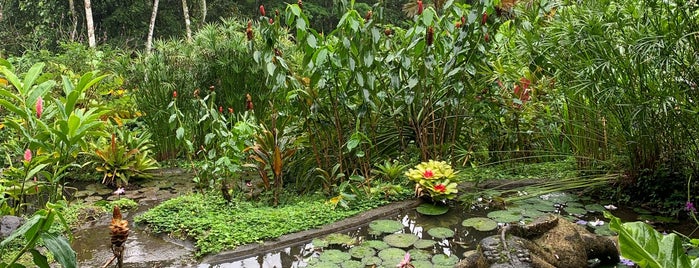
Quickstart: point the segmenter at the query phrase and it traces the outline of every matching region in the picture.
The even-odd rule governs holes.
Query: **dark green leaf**
[[[77,263],[76,254],[73,250],[68,242],[64,237],[60,236],[54,236],[47,233],[42,233],[41,237],[44,244],[54,256],[55,259],[65,268],[73,268],[77,267]]]

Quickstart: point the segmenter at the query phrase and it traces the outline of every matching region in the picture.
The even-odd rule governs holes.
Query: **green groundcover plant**
[[[359,201],[350,209],[336,209],[321,196],[295,197],[287,199],[284,203],[275,208],[244,201],[228,202],[218,195],[208,195],[194,194],[171,199],[135,218],[136,224],[146,224],[151,231],[157,233],[167,233],[181,237],[194,239],[197,248],[196,255],[201,256],[209,253],[213,253],[243,245],[281,236],[281,235],[314,228],[346,218],[371,208],[376,207],[387,202],[377,199]]]

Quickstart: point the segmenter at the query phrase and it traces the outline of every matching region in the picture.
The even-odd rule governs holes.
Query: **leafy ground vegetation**
[[[99,48],[87,48],[80,43],[86,30],[65,25],[53,14],[72,14],[72,25],[82,25],[81,7],[64,3],[5,1],[0,4],[0,21],[6,41],[0,48],[0,155],[0,215],[29,215],[39,210],[35,225],[52,221],[59,210],[53,205],[66,198],[77,178],[128,188],[160,163],[175,163],[193,173],[203,200],[251,200],[280,210],[295,203],[285,195],[321,195],[332,206],[351,211],[372,199],[390,200],[402,198],[413,189],[408,176],[426,196],[454,198],[453,181],[471,180],[478,183],[491,179],[487,167],[503,165],[492,177],[521,177],[520,166],[564,165],[553,188],[607,185],[595,195],[659,211],[668,211],[670,217],[685,218],[695,212],[699,156],[697,89],[699,73],[699,8],[694,1],[471,1],[434,1],[368,3],[351,1],[278,3],[226,4],[215,1],[196,1],[192,38],[178,39],[183,31],[172,23],[160,23],[167,30],[146,50],[134,33],[146,31],[135,19],[115,31],[113,19],[151,11],[153,6],[133,2],[111,10],[109,0],[94,7],[102,35]],[[458,174],[442,182],[433,181],[434,171],[405,175],[409,168],[431,160],[448,162]],[[40,245],[43,229],[26,234],[26,246]],[[159,20],[177,18],[166,1]],[[240,16],[224,16],[220,13],[237,10]],[[20,253],[33,254],[29,246]],[[128,5],[134,12],[123,12]],[[45,12],[66,9],[70,12]]]

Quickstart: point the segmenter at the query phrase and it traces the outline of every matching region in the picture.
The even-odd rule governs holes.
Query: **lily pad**
[[[417,212],[424,215],[428,215],[432,216],[441,215],[445,214],[448,210],[449,208],[448,206],[444,206],[436,205],[428,203],[424,203],[420,205],[416,208]]]
[[[373,248],[377,250],[382,250],[390,247],[386,242],[379,240],[367,240],[362,243],[363,246],[368,246]]]
[[[521,212],[516,210],[499,210],[497,211],[493,211],[488,213],[487,216],[488,217],[498,222],[504,223],[517,222],[522,218]]]
[[[432,262],[436,267],[437,265],[444,266],[448,266],[452,267],[460,260],[454,255],[452,255],[448,256],[444,254],[438,254],[432,257]]]
[[[530,206],[524,208],[528,210],[534,210],[542,212],[554,212],[556,209],[553,204],[548,204],[540,203],[538,204],[534,204]]]
[[[336,233],[335,233],[327,235],[324,239],[331,245],[342,245],[346,246],[353,245],[356,241],[355,239],[348,235],[344,234]]]
[[[362,262],[355,260],[349,260],[341,263],[340,266],[343,268],[365,268],[365,266]]]
[[[311,243],[315,248],[321,248],[328,247],[329,245],[328,241],[323,239],[316,238],[312,240]]]
[[[348,253],[340,251],[341,250],[329,249],[331,250],[326,250],[319,256],[319,260],[322,262],[329,262],[338,264],[351,259],[351,255]]]
[[[587,212],[587,210],[583,208],[577,207],[569,207],[565,208],[565,211],[570,214],[579,215],[585,215]]]
[[[599,226],[594,228],[594,233],[601,236],[613,236],[618,235],[607,226],[609,225],[602,225],[604,226]]]
[[[376,256],[372,256],[370,257],[362,258],[362,263],[366,266],[374,266],[379,267],[382,263],[382,259]]]
[[[578,199],[577,198],[571,195],[567,194],[563,192],[555,192],[543,195],[539,197],[543,200],[547,200],[555,203],[564,204],[568,202],[576,201]]]
[[[432,255],[431,253],[425,250],[417,249],[412,249],[407,252],[409,253],[412,260],[415,261],[421,260],[425,260],[429,261],[431,259]]]
[[[415,242],[413,246],[418,249],[424,249],[433,247],[437,242],[433,240],[421,239],[419,239],[419,240]]]
[[[361,246],[357,246],[353,247],[349,250],[350,255],[355,258],[360,259],[373,256],[376,254],[376,251],[372,248],[368,246],[362,245]]]
[[[567,208],[575,207],[578,208],[583,208],[584,206],[583,204],[576,202],[567,202],[566,205]]]
[[[585,206],[585,209],[588,211],[597,212],[601,212],[605,211],[605,207],[599,204],[589,204]]]
[[[338,264],[330,262],[321,262],[323,261],[312,264],[310,264],[306,267],[311,268],[340,268],[340,266]]]
[[[482,217],[473,217],[475,218],[470,218],[463,221],[461,225],[468,227],[472,227],[479,231],[491,231],[497,228],[497,222],[491,219]]]
[[[369,228],[378,232],[385,233],[395,233],[404,229],[404,225],[400,222],[395,220],[374,220],[376,221],[372,221],[369,225]]]
[[[435,227],[428,230],[427,233],[431,236],[435,238],[440,239],[450,238],[454,236],[455,232],[452,230],[447,228],[441,227]]]
[[[397,264],[401,262],[404,258],[406,251],[402,249],[396,248],[386,248],[388,249],[381,250],[378,254],[379,258],[381,258],[383,263],[392,264]]]
[[[533,209],[527,209],[521,211],[522,216],[526,218],[538,218],[548,213],[537,210]]]
[[[407,248],[413,245],[419,238],[417,235],[413,234],[407,234],[399,233],[397,234],[391,234],[387,236],[383,239],[387,244],[393,247],[402,248]]]
[[[429,261],[425,260],[418,260],[416,261],[411,261],[411,265],[412,264],[414,268],[433,268],[433,264]]]

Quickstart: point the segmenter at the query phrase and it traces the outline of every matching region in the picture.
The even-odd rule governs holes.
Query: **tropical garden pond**
[[[605,242],[616,241],[608,250],[643,267],[699,267],[696,208],[699,192],[699,79],[699,5],[694,1],[656,0],[628,1],[353,0],[177,1],[34,1],[0,0],[0,187],[0,267],[74,267],[89,259],[103,259],[82,266],[129,266],[147,257],[168,266],[206,265],[206,258],[291,234],[321,228],[387,206],[418,199],[435,206],[421,212],[447,210],[460,216],[407,214],[381,219],[399,222],[402,228],[377,234],[375,219],[359,221],[358,228],[336,234],[352,246],[327,240],[327,234],[310,237],[295,246],[222,265],[333,266],[341,259],[355,266],[365,258],[399,263],[388,266],[448,266],[466,250],[475,250],[476,266],[487,268],[498,245],[507,248],[508,242],[546,240],[530,233],[537,226],[568,229],[581,236],[582,226]],[[359,242],[412,239],[414,243],[382,253],[382,248],[362,246]],[[576,193],[575,200],[553,201],[541,197],[561,192]],[[497,225],[499,240],[463,224],[480,227]],[[523,253],[507,260],[512,264],[532,260]],[[562,264],[546,253],[536,255],[549,264]],[[547,220],[546,212],[560,212],[563,220]],[[165,260],[167,255],[184,255],[185,259]],[[423,246],[433,251],[428,259],[420,250]],[[444,237],[435,230],[455,232]]]

